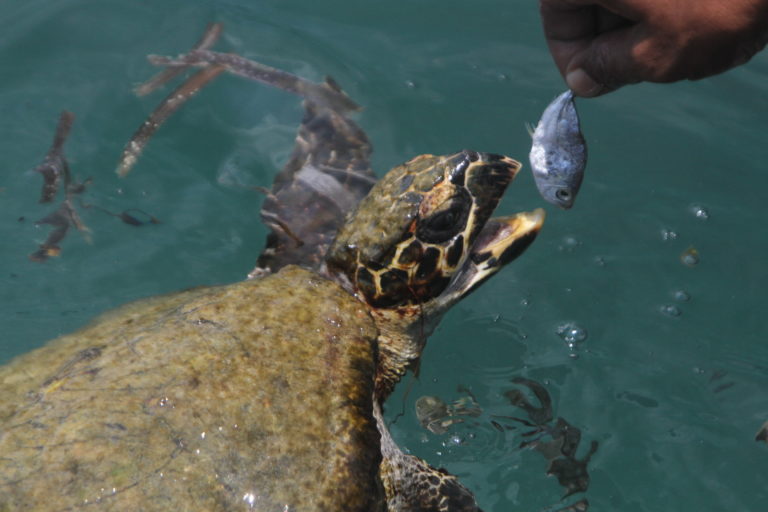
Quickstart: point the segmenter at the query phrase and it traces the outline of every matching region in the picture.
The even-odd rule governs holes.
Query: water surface
[[[451,312],[429,342],[418,380],[409,377],[389,406],[390,418],[405,410],[391,428],[405,448],[461,476],[486,511],[556,509],[563,492],[539,452],[519,449],[521,429],[499,432],[488,423],[496,415],[520,415],[504,395],[517,375],[543,382],[554,399],[555,413],[583,431],[582,454],[592,439],[601,445],[589,464],[591,483],[586,495],[595,510],[648,511],[664,510],[763,511],[767,498],[768,448],[752,439],[767,416],[768,349],[764,339],[766,233],[768,54],[761,54],[748,65],[718,77],[694,83],[637,86],[579,104],[591,158],[576,207],[566,213],[542,203],[526,168],[501,205],[502,212],[544,206],[550,216],[537,242],[525,255]],[[156,72],[145,60],[146,53],[175,54],[188,48],[209,21],[223,21],[226,35],[218,47],[317,80],[331,74],[365,110],[357,117],[375,146],[374,166],[379,174],[419,153],[445,153],[467,148],[526,158],[530,140],[525,128],[564,87],[545,49],[534,2],[488,0],[478,3],[427,0],[407,3],[278,1],[152,2],[6,0],[0,25],[0,214],[0,322],[0,360],[5,361],[81,325],[97,313],[136,298],[198,285],[239,280],[252,268],[267,232],[257,219],[260,197],[249,186],[268,184],[289,153],[301,110],[296,97],[233,77],[220,78],[161,129],[130,177],[120,180],[112,173],[123,144],[164,93],[136,99],[130,88]],[[27,260],[48,231],[33,224],[53,209],[37,203],[41,177],[32,171],[48,149],[59,112],[66,107],[77,115],[66,151],[75,175],[94,178],[85,200],[116,211],[138,207],[161,219],[161,225],[133,228],[93,209],[82,212],[92,240],[71,232],[60,256],[40,265]],[[451,400],[465,394],[461,385],[475,394],[485,414],[438,437],[420,428],[412,411],[416,398],[429,393]],[[568,321],[586,331],[586,340],[569,344],[556,333]],[[695,247],[700,262],[689,267],[680,255]]]

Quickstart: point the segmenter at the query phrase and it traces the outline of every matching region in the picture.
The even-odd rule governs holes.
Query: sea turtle
[[[382,418],[382,404],[403,374],[418,363],[425,341],[444,312],[517,256],[533,241],[543,222],[542,210],[491,219],[491,214],[521,165],[509,157],[464,150],[448,156],[421,155],[393,169],[376,183],[369,166],[370,145],[363,131],[348,117],[349,100],[332,80],[318,85],[294,77],[301,85],[305,111],[291,159],[274,182],[261,216],[273,230],[252,279],[228,285],[198,288],[135,302],[103,315],[86,327],[21,356],[0,369],[0,511],[21,510],[217,511],[222,510],[306,511],[347,511],[478,510],[472,494],[453,476],[401,451],[394,443]]]

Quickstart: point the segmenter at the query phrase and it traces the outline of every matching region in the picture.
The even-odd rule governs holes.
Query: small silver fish
[[[529,158],[535,182],[540,194],[546,201],[566,209],[571,208],[581,185],[587,160],[587,150],[586,143],[580,129],[579,120],[575,106],[573,93],[569,90],[560,95],[545,109],[535,130],[532,134],[532,145]]]

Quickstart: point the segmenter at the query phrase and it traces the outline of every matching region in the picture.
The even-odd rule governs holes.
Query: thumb
[[[563,75],[568,86],[577,96],[588,97],[598,96],[624,86],[646,80],[648,73],[644,66],[637,58],[642,48],[642,37],[636,24],[600,34],[589,41],[580,41],[577,47],[571,46],[568,62],[563,70]]]

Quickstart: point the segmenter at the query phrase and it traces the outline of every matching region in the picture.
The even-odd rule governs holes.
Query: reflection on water
[[[483,412],[470,390],[462,388],[458,390],[469,395],[453,401],[450,406],[437,396],[423,396],[416,400],[415,411],[420,424],[433,434],[445,435],[442,447],[471,444],[474,451],[485,441],[476,434],[477,427],[488,421],[498,433],[512,432],[514,442],[508,435],[498,436],[506,443],[516,442],[519,449],[532,449],[543,455],[547,462],[546,475],[555,477],[564,490],[563,500],[577,493],[586,493],[590,479],[587,466],[598,447],[597,441],[590,441],[587,453],[577,458],[582,436],[581,430],[570,424],[562,417],[555,418],[551,398],[545,387],[538,382],[521,377],[515,377],[511,381],[523,389],[510,389],[504,393],[510,404],[519,409],[520,416],[504,415],[492,415],[468,423],[462,434],[451,427],[466,421],[460,416],[480,417]],[[587,511],[589,503],[587,498],[581,497],[557,510]],[[536,396],[534,401],[528,400],[524,389]]]

